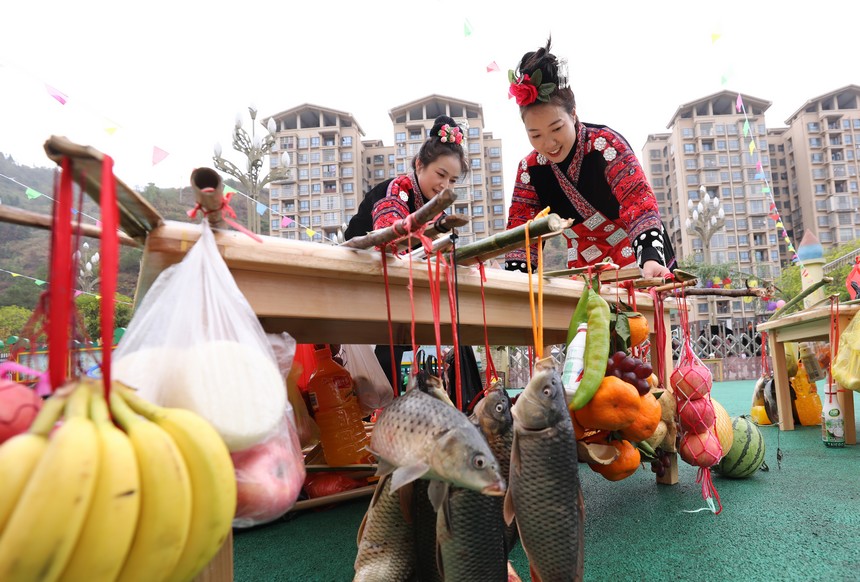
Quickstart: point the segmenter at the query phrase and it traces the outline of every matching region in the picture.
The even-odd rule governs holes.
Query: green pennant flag
[[[26,195],[30,200],[35,199],[43,195],[43,194],[31,188],[27,187],[26,190]]]
[[[749,123],[746,119],[743,126],[743,134],[746,138],[749,135],[750,131],[750,127]]]
[[[464,24],[464,36],[469,37],[472,33],[472,26],[468,19],[465,19]]]
[[[46,281],[35,279],[34,282],[37,286],[41,286],[46,284]]]

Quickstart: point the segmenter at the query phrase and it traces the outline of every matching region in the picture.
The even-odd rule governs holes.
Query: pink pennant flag
[[[76,290],[74,293],[74,297],[77,297],[83,294],[83,292],[79,290]]]
[[[287,227],[293,223],[294,221],[290,217],[284,216],[281,221],[281,227]]]
[[[496,62],[497,61],[494,61],[487,65],[486,69],[488,73],[494,71],[498,72],[501,70]]]
[[[743,103],[742,98],[740,94],[738,94],[736,102],[736,108],[737,112],[741,112],[743,108]]]
[[[57,89],[47,84],[45,84],[46,89],[52,98],[53,98],[63,105],[67,103],[68,99],[67,95],[66,95]]]
[[[100,228],[101,228],[102,224],[103,223],[99,220],[96,220],[96,226]]]
[[[762,162],[759,160],[757,163],[757,170],[760,172],[764,171],[763,170]]]
[[[156,146],[153,146],[152,163],[153,166],[156,165],[165,159],[169,154],[168,152]]]

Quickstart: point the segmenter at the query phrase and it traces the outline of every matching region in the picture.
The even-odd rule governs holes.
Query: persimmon
[[[638,442],[646,440],[653,435],[661,419],[662,412],[662,408],[659,402],[652,392],[648,392],[640,397],[640,408],[639,413],[632,423],[620,430],[621,437],[634,442]]]
[[[640,395],[635,387],[615,376],[606,376],[589,402],[584,406],[574,412],[577,422],[583,427],[587,428],[609,430],[619,430],[631,424],[638,416],[641,403]]]
[[[630,347],[641,345],[644,341],[648,339],[650,333],[650,329],[646,318],[640,314],[633,314],[629,314],[627,319],[630,332]]]
[[[612,463],[605,465],[594,463],[589,463],[589,467],[594,471],[600,474],[606,479],[612,481],[618,481],[626,478],[633,474],[639,467],[641,460],[639,450],[626,440],[614,440],[607,443],[620,451],[618,456]]]

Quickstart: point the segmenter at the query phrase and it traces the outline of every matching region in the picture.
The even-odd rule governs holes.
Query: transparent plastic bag
[[[160,274],[136,310],[129,326],[114,354],[113,377],[138,390],[141,396],[159,405],[189,409],[199,414],[214,426],[231,451],[244,450],[264,440],[277,431],[287,405],[286,388],[272,349],[255,313],[239,289],[219,252],[207,221],[202,221],[202,234],[180,263],[170,267]]]
[[[372,345],[366,344],[343,344],[342,348],[344,355],[344,366],[352,377],[355,391],[361,412],[366,415],[372,414],[375,410],[386,407],[393,399],[393,391],[389,381],[377,359]]]
[[[265,441],[243,451],[231,453],[235,469],[237,485],[237,505],[233,526],[239,528],[246,528],[270,522],[284,515],[295,505],[306,477],[304,460],[296,429],[292,421],[292,411],[287,411],[283,416],[276,433]]]

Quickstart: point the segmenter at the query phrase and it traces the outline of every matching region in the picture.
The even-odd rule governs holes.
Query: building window
[[[484,212],[484,208],[483,205],[474,205],[472,209],[472,215],[475,216],[483,216]]]
[[[498,157],[502,154],[500,148],[496,147],[492,147],[490,148],[489,149],[489,157]]]
[[[481,167],[481,159],[479,158],[471,158],[470,163],[470,167],[473,169],[480,169]]]
[[[352,146],[352,140],[353,142],[352,136],[343,136],[341,140],[341,145],[345,147],[349,147]]]
[[[320,145],[320,139],[317,135],[317,137],[312,137],[310,141],[310,144],[312,148],[318,148]]]
[[[695,144],[690,143],[686,143],[685,145],[684,143],[684,153],[688,154],[692,154],[696,153],[696,148]]]
[[[341,152],[341,161],[344,162],[352,162],[353,160],[353,153],[349,151],[343,151],[345,152]]]
[[[406,141],[406,133],[404,132],[396,132],[395,137],[395,142],[398,143],[402,143]]]
[[[421,129],[410,129],[409,132],[409,140],[423,140],[423,133]]]
[[[468,131],[468,138],[471,139],[479,138],[480,136],[480,128],[474,128],[470,127]]]

